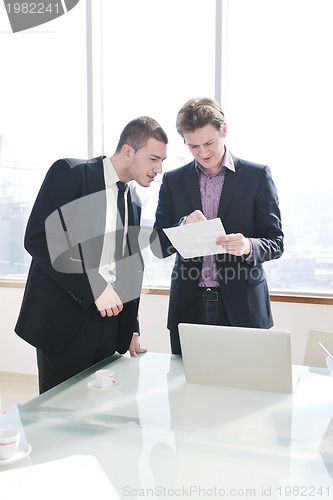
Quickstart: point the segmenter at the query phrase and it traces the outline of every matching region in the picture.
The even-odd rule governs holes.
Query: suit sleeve
[[[270,168],[266,166],[262,171],[261,179],[256,197],[254,207],[255,235],[248,235],[251,240],[253,252],[252,264],[256,265],[270,260],[279,258],[282,254],[284,250],[284,235],[282,230],[281,215],[279,205],[278,193],[271,174]]]
[[[179,225],[179,220],[176,220],[172,190],[169,184],[169,179],[167,174],[164,174],[162,183],[160,188],[158,204],[155,218],[155,222],[153,227],[155,231],[152,236],[151,248],[154,254],[159,258],[164,258],[174,254],[176,250],[171,243],[162,229],[167,228],[174,227]]]
[[[66,292],[84,308],[89,307],[103,290],[107,284],[90,264],[88,274],[83,252],[83,247],[81,243],[73,240],[68,230],[68,213],[66,218],[66,211],[64,207],[72,206],[73,211],[76,205],[76,212],[80,224],[84,226],[86,222],[84,215],[81,211],[83,198],[82,194],[86,192],[85,178],[81,170],[77,167],[73,168],[67,160],[58,160],[50,169],[46,176],[38,194],[28,221],[25,236],[25,247],[34,260],[36,264]]]

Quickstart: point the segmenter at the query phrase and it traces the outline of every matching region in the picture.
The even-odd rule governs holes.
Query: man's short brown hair
[[[222,108],[216,100],[209,98],[193,98],[185,103],[177,114],[176,127],[179,134],[183,137],[185,132],[192,132],[209,124],[213,125],[218,130],[220,130],[224,122],[224,114]]]

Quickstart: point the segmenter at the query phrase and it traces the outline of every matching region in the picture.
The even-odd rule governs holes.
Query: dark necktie
[[[125,199],[124,194],[128,185],[118,180],[117,184],[118,188],[117,207],[117,216],[116,239],[116,261],[121,259],[123,256],[124,228],[125,220]]]

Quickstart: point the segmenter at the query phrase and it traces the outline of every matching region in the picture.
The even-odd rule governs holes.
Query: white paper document
[[[172,244],[183,258],[191,258],[226,253],[226,251],[222,245],[217,245],[216,240],[218,237],[226,234],[220,218],[213,219],[189,224],[184,224],[176,227],[163,229]]]

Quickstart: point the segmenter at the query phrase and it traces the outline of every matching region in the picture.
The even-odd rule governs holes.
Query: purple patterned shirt
[[[207,219],[213,219],[217,217],[220,200],[225,177],[226,168],[234,172],[235,172],[234,162],[229,151],[225,147],[225,153],[223,157],[222,163],[218,171],[213,175],[208,175],[203,168],[197,161],[195,167],[199,177],[199,182],[203,212]],[[216,264],[214,256],[205,256],[203,259],[202,273],[199,282],[199,286],[210,287],[219,287]]]

